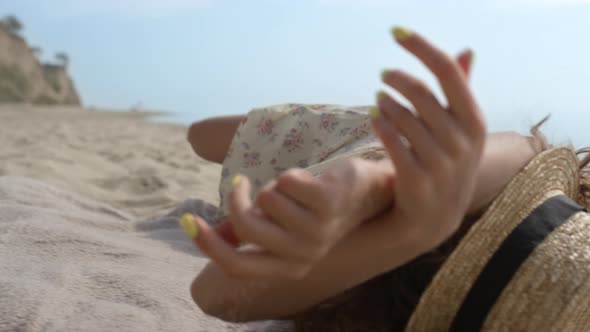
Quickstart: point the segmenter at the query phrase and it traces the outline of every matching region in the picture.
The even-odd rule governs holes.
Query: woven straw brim
[[[578,168],[576,156],[571,148],[557,148],[543,152],[534,158],[505,188],[480,219],[476,222],[441,268],[423,295],[407,326],[405,331],[452,331],[453,322],[471,289],[483,270],[507,237],[533,210],[552,197],[563,195],[575,200],[578,194]],[[590,331],[590,215],[585,212],[576,212],[546,237],[520,265],[487,314],[481,327],[482,331]]]

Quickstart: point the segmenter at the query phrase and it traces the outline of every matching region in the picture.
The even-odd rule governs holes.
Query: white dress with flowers
[[[219,217],[228,215],[227,199],[232,188],[231,180],[234,175],[239,174],[247,176],[253,185],[253,198],[263,185],[283,171],[295,167],[304,168],[317,176],[324,170],[343,158],[358,157],[369,159],[381,159],[384,155],[383,147],[373,133],[368,114],[368,107],[349,107],[337,105],[326,105],[283,104],[251,110],[238,128],[234,136],[223,164],[222,175],[219,188],[220,202]]]

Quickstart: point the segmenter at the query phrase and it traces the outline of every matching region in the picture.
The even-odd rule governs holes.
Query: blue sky
[[[546,130],[550,139],[558,143],[571,140],[577,145],[590,144],[590,0],[297,0],[101,0],[0,0],[0,14],[16,14],[26,25],[24,34],[32,44],[42,46],[47,60],[57,51],[66,51],[72,59],[71,71],[86,105],[102,107],[127,108],[140,101],[149,108],[178,112],[176,120],[185,122],[209,116],[244,113],[253,107],[286,102],[356,104],[372,104],[376,89],[383,88],[378,76],[383,68],[400,68],[410,71],[435,86],[431,76],[420,64],[394,44],[389,34],[390,26],[403,25],[420,32],[452,54],[470,46],[477,52],[472,82],[474,91],[488,120],[490,130],[523,130],[550,112],[553,116]]]

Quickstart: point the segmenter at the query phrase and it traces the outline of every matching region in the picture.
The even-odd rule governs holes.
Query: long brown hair
[[[422,294],[436,273],[471,227],[486,209],[465,217],[458,231],[439,247],[423,255],[404,265],[382,275],[374,278],[300,314],[294,318],[296,332],[309,332],[313,331],[332,332],[362,332],[366,331],[379,332],[403,331]],[[590,209],[590,148],[584,148],[577,151],[579,162],[579,174],[580,178],[578,204]],[[547,117],[529,130],[540,148],[536,151],[544,151],[550,147],[538,128],[549,118]]]

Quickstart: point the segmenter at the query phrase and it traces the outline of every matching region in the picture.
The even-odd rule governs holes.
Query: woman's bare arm
[[[516,132],[499,132],[488,135],[481,164],[476,177],[476,188],[468,210],[468,214],[478,211],[488,206],[517,173],[535,156],[542,151],[541,143],[534,137],[524,136]]]
[[[215,263],[210,263],[194,281],[191,287],[191,293],[195,302],[207,314],[229,321],[247,321],[284,318],[290,316],[375,276],[390,270],[392,266],[400,266],[423,251],[419,245],[418,236],[408,233],[399,235],[392,240],[392,224],[384,221],[376,221],[362,226],[345,238],[319,263],[302,280],[268,280],[268,281],[232,278],[225,273]],[[376,246],[375,242],[383,245]]]
[[[195,301],[206,313],[226,320],[237,321],[245,321],[263,319],[274,319],[292,315],[366,280],[403,264],[420,253],[420,248],[416,246],[415,234],[399,234],[393,239],[389,228],[391,223],[368,222],[362,225],[345,238],[301,280],[269,280],[265,282],[232,278],[223,273],[217,264],[210,263],[193,282],[191,292]],[[520,171],[539,151],[532,139],[513,132],[488,134],[477,178],[477,184],[469,209],[470,213],[476,211],[489,204],[514,175]],[[390,195],[392,190],[385,185],[393,174],[393,169],[382,162],[379,167],[370,170],[371,191],[367,195],[375,197],[366,199],[367,208],[372,209],[373,216],[386,207],[388,200],[381,199]]]
[[[193,123],[189,128],[187,138],[195,153],[204,159],[217,163],[222,163],[226,155],[236,130],[245,117],[245,115],[218,117],[207,119]]]

